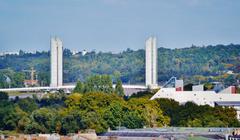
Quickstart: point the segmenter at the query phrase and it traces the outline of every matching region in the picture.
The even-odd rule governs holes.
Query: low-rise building
[[[218,92],[212,91],[205,91],[201,89],[204,89],[200,86],[195,86],[193,91],[187,91],[179,90],[179,89],[176,85],[176,88],[161,88],[155,95],[151,97],[151,100],[153,100],[157,98],[163,98],[172,99],[180,103],[181,104],[183,104],[187,102],[192,102],[197,104],[198,105],[209,105],[213,107],[217,105],[230,107],[234,107],[236,110],[238,115],[237,116],[237,117],[240,121],[240,94],[236,93],[236,88],[233,86],[231,86],[217,93]]]

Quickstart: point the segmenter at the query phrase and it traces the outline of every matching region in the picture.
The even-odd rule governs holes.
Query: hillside
[[[233,84],[240,76],[239,74],[240,70],[240,45],[229,44],[231,45],[221,45],[201,47],[193,46],[189,48],[174,49],[158,48],[158,76],[159,82],[163,82],[167,80],[172,76],[183,78],[188,82],[215,81],[223,81],[226,83],[232,82]],[[143,49],[135,51],[129,49],[117,54],[98,52],[100,53],[90,52],[83,56],[80,54],[73,56],[69,50],[65,49],[64,54],[64,83],[76,82],[78,80],[84,81],[89,76],[95,74],[108,74],[113,76],[120,76],[123,83],[136,84],[143,84],[145,79],[145,69],[144,65],[145,53]],[[37,71],[38,77],[40,81],[41,85],[48,85],[49,81],[50,67],[49,52],[38,52],[34,54],[25,53],[21,51],[20,55],[9,55],[0,57],[0,81],[5,81],[4,75],[7,75],[12,81],[12,86],[22,86],[22,79],[28,76],[23,70],[29,69],[33,66]],[[233,71],[237,75],[230,75],[225,73],[228,71]],[[6,83],[0,83],[0,87],[7,87]],[[19,78],[13,78],[17,76]]]

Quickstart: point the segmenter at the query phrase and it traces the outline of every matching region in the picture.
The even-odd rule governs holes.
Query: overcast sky
[[[129,48],[136,50],[144,48],[145,41],[149,36],[153,35],[157,37],[158,47],[174,48],[187,47],[193,45],[228,44],[232,43],[236,44],[240,43],[240,0],[0,0],[0,51],[16,51],[20,49],[28,51],[41,50],[50,50],[49,42],[51,36],[59,36],[63,41],[64,47],[74,50],[90,50],[119,52]]]

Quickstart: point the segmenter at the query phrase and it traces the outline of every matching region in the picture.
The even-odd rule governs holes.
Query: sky
[[[57,36],[62,39],[65,48],[81,51],[85,49],[89,51],[93,50],[107,52],[119,52],[130,48],[134,50],[140,49],[144,49],[145,41],[149,36],[157,36],[157,47],[174,48],[178,48],[189,47],[193,44],[198,46],[222,44],[240,44],[240,0],[0,0],[0,52],[7,51],[16,51],[20,50],[29,51],[46,51],[50,49],[50,37]]]

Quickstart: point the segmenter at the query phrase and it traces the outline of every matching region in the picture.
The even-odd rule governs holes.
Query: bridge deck
[[[75,85],[63,85],[65,86],[53,87],[34,87],[18,88],[8,88],[0,89],[0,91],[6,92],[17,91],[33,91],[48,90],[52,90],[67,89],[74,89],[75,87]],[[147,89],[147,87],[143,85],[123,85],[123,88],[126,89]],[[112,86],[115,87],[115,85]]]

